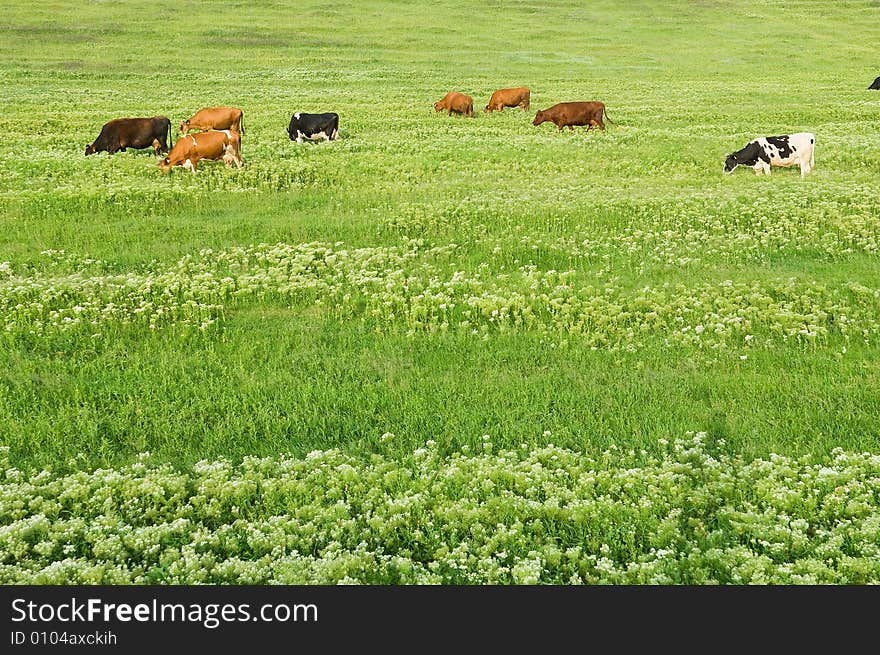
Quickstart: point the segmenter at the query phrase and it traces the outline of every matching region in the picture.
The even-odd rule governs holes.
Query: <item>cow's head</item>
[[[444,107],[443,106],[443,101],[439,101],[434,103],[434,108],[436,113],[437,112],[441,111]]]
[[[740,163],[737,159],[736,154],[728,154],[725,159],[724,166],[724,172],[728,174],[732,172]]]
[[[97,152],[96,148],[94,144],[91,144],[86,146],[85,151],[85,156],[88,156]]]
[[[533,120],[533,125],[537,126],[550,119],[546,115],[545,111],[539,110],[536,114]]]
[[[169,173],[172,167],[169,157],[164,158],[159,160],[157,164],[163,173]]]
[[[484,111],[484,113],[492,112],[491,105],[486,105],[486,106],[483,111]]]
[[[180,133],[186,135],[189,129],[190,123],[190,121],[189,120],[185,120],[180,123],[179,130]]]

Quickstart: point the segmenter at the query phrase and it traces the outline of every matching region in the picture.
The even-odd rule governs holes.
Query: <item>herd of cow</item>
[[[200,110],[190,118],[181,122],[179,127],[180,137],[175,145],[171,136],[171,122],[167,117],[133,118],[114,119],[105,124],[96,140],[85,148],[86,156],[102,151],[112,154],[129,148],[136,149],[153,148],[156,155],[167,154],[157,165],[166,173],[176,166],[190,169],[195,174],[200,160],[223,160],[226,166],[243,167],[241,155],[241,137],[243,133],[243,113],[241,109],[232,107],[214,107]],[[339,118],[336,113],[314,114],[297,113],[292,116],[288,129],[289,138],[301,143],[303,138],[333,140],[337,139]],[[201,130],[193,135],[192,130]]]
[[[545,110],[538,110],[532,124],[536,126],[546,122],[553,122],[561,132],[566,126],[573,130],[575,126],[588,126],[588,131],[596,127],[605,130],[603,118],[613,123],[608,117],[604,103],[597,101],[588,102],[564,102],[558,103]],[[496,90],[492,95],[483,112],[502,111],[506,107],[518,107],[526,112],[530,107],[530,89],[525,87]],[[435,112],[446,111],[450,116],[454,113],[474,118],[473,101],[472,96],[458,92],[450,92],[434,105]]]
[[[104,125],[98,137],[85,151],[86,156],[101,151],[111,152],[152,147],[157,155],[166,154],[157,164],[166,173],[176,166],[190,169],[195,174],[200,160],[223,160],[226,166],[242,167],[241,146],[243,111],[233,107],[214,107],[200,110],[189,119],[181,122],[179,128],[180,136],[176,144],[171,140],[171,121],[165,116],[146,118],[125,118],[112,120]],[[745,147],[726,156],[723,170],[730,174],[738,165],[751,166],[757,174],[770,174],[771,166],[800,166],[801,177],[813,171],[815,135],[806,132],[772,137],[762,137],[749,142]],[[562,102],[537,112],[532,122],[535,127],[545,122],[553,122],[561,133],[565,127],[587,126],[587,132],[595,127],[605,131],[605,119],[612,123],[602,102]],[[335,113],[294,113],[288,127],[289,138],[301,144],[303,139],[333,141],[339,136],[339,116]],[[495,90],[483,112],[502,111],[506,107],[518,107],[525,111],[530,109],[530,90],[524,87]],[[435,111],[474,117],[473,98],[465,93],[451,92],[434,104]],[[880,77],[871,88],[880,87]],[[193,134],[190,130],[201,130]]]

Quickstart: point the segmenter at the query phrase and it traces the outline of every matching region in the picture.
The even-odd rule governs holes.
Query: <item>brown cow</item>
[[[613,123],[607,115],[604,103],[597,101],[589,102],[567,102],[559,103],[545,110],[538,110],[532,124],[536,126],[549,120],[557,126],[560,132],[567,126],[573,131],[575,126],[589,125],[588,131],[597,125],[603,132],[605,128],[603,117]]]
[[[488,103],[483,112],[502,111],[504,107],[521,107],[524,112],[530,108],[530,90],[525,87],[519,87],[494,91]]]
[[[234,163],[241,169],[243,163],[240,156],[240,136],[238,132],[230,130],[222,131],[208,131],[181,137],[165,158],[157,163],[163,172],[169,172],[173,166],[181,166],[191,169],[192,173],[196,174],[198,162],[203,159],[214,160],[222,159],[228,168]]]
[[[181,122],[179,128],[180,133],[185,135],[190,129],[209,130],[225,130],[230,129],[243,134],[242,125],[243,113],[241,109],[233,107],[214,107],[201,109],[189,119]]]
[[[453,112],[465,115],[469,117],[474,117],[473,104],[473,100],[471,96],[457,92],[448,92],[443,99],[438,102],[434,103],[435,113],[446,109],[451,117]]]
[[[140,149],[152,147],[157,155],[161,152],[168,152],[168,143],[171,139],[171,124],[169,118],[162,116],[146,118],[125,118],[111,120],[105,124],[96,140],[85,148],[86,157],[102,150],[112,154],[118,151],[124,151],[128,148]]]

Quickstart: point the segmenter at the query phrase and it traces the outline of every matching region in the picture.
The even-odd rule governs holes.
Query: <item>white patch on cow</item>
[[[300,118],[300,113],[298,112],[294,114],[294,116],[298,121]]]
[[[336,140],[338,135],[338,129],[334,128],[334,129],[330,137],[330,140]]]
[[[183,168],[188,168],[193,172],[191,173],[196,174],[196,169],[191,160],[187,159],[183,164]]]
[[[303,134],[301,131],[297,130],[297,134],[296,139],[297,144],[300,145],[302,144],[302,140]]]
[[[322,132],[318,132],[314,133],[308,137],[311,140],[318,140],[320,139],[329,140],[329,139],[324,131],[320,131]]]

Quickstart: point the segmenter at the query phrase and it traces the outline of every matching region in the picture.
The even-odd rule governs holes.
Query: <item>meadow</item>
[[[563,2],[275,2],[23,3],[11,1],[0,24],[0,314],[0,581],[49,583],[212,582],[256,583],[848,583],[877,582],[880,539],[880,92],[872,91],[879,5],[866,1]],[[161,174],[150,151],[82,156],[105,122],[116,117],[166,115],[175,127],[199,108],[218,104],[243,108],[242,170],[207,162],[197,173]],[[816,171],[802,180],[796,167],[758,178],[748,168],[722,175],[723,157],[756,137],[801,131],[816,134]],[[614,122],[605,132],[531,125],[535,111],[564,100],[602,100]],[[340,113],[340,140],[296,146],[285,132],[295,111]],[[530,86],[531,111],[481,112],[493,89]],[[431,105],[452,89],[474,96],[475,119],[436,114]]]

